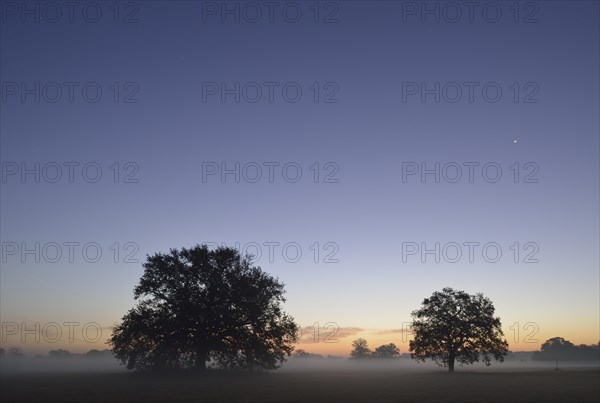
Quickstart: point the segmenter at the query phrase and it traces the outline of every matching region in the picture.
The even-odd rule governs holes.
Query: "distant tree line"
[[[373,351],[369,349],[367,340],[363,338],[358,338],[352,342],[353,349],[351,352],[351,359],[367,359],[371,358],[384,359],[389,359],[398,358],[400,355],[400,351],[398,347],[393,343],[382,345],[378,347]]]
[[[25,356],[20,347],[10,347],[7,352],[4,348],[0,348],[0,357],[5,357],[5,356],[9,357],[13,357],[17,358]]]
[[[561,337],[554,337],[543,343],[539,351],[514,352],[508,351],[506,357],[507,360],[516,361],[557,361],[600,361],[600,344],[585,345],[585,344],[576,345]],[[410,358],[410,354],[400,354],[399,348],[393,343],[379,346],[373,351],[369,349],[367,340],[363,338],[359,338],[352,342],[353,349],[351,352],[350,359],[393,358]],[[293,355],[297,358],[325,358],[321,355],[308,352],[303,349],[297,349]],[[333,358],[331,355],[326,358]]]
[[[345,357],[343,357],[334,355],[330,355],[324,356],[320,354],[312,353],[308,352],[303,349],[296,349],[292,355],[293,357],[302,359],[306,358],[319,359],[341,359]]]
[[[352,342],[353,348],[350,359],[367,359],[380,358],[384,359],[400,357],[400,349],[393,343],[386,344],[378,347],[373,351],[370,350],[367,343],[367,339],[360,338]],[[323,359],[323,355],[308,352],[303,349],[299,349],[294,352],[293,356],[296,358],[314,358]],[[328,355],[327,358],[342,358],[337,356]]]
[[[57,349],[55,350],[49,350],[47,357],[50,358],[56,358],[63,359],[61,358],[82,357],[91,358],[112,357],[112,351],[108,349],[100,350],[93,349],[81,354],[77,353],[71,353],[70,351],[63,349]],[[12,347],[7,350],[0,348],[0,357],[15,358],[20,358],[25,357],[25,355],[20,347]],[[44,357],[38,354],[34,357]]]
[[[299,358],[313,358],[324,359],[323,355],[319,354],[311,353],[308,352],[303,349],[297,349],[293,354],[294,357]]]

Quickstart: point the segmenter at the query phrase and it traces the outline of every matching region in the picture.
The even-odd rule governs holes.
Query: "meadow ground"
[[[202,374],[195,373],[147,374],[117,372],[99,373],[9,374],[0,377],[0,398],[1,402],[20,401],[79,401],[84,402],[163,401],[250,402],[531,402],[600,402],[600,370],[583,369],[482,372],[462,370],[454,374],[449,374],[439,371],[420,371],[416,372],[368,369],[348,371],[316,370],[310,370],[264,373],[225,373],[212,371]]]

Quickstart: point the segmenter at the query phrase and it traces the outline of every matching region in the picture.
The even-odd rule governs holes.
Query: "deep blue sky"
[[[112,2],[101,2],[103,13],[98,23],[87,22],[76,8],[72,23],[65,14],[57,24],[17,14],[2,1],[1,52],[1,155],[3,175],[17,164],[77,162],[74,184],[68,182],[66,167],[58,184],[10,174],[1,185],[2,245],[59,242],[99,243],[104,257],[95,264],[87,263],[76,248],[75,262],[37,263],[4,253],[1,274],[2,321],[94,321],[108,326],[116,321],[132,306],[132,290],[142,271],[141,264],[114,263],[110,244],[133,242],[139,247],[135,257],[199,243],[298,242],[303,258],[295,264],[283,260],[280,247],[273,262],[268,262],[266,246],[258,264],[287,283],[287,310],[303,325],[331,322],[367,330],[399,328],[424,297],[447,285],[490,296],[506,326],[514,322],[539,324],[541,341],[558,334],[579,342],[597,342],[599,310],[599,7],[597,1],[556,1],[522,2],[518,23],[514,23],[513,2],[500,0],[502,15],[497,23],[487,22],[480,11],[487,2],[478,2],[472,24],[465,13],[457,24],[403,13],[413,5],[434,7],[436,2],[346,1],[319,3],[320,20],[333,13],[338,22],[314,23],[313,1],[299,1],[303,14],[298,23],[286,22],[280,11],[287,2],[278,2],[271,24],[263,6],[263,20],[257,23],[202,14],[216,2],[176,1],[141,1],[121,6],[120,23],[113,23]],[[402,262],[402,243],[472,242],[501,244],[504,257],[494,265],[476,255],[474,263],[422,262],[417,254]],[[458,183],[422,182],[414,175],[403,183],[402,170],[405,162],[436,164],[478,162],[473,184],[464,176]],[[221,164],[278,162],[273,184],[264,165],[262,179],[256,183],[202,176],[204,162]],[[214,82],[232,87],[249,83],[279,82],[272,104],[265,93],[257,103],[203,94],[203,88]],[[411,82],[431,88],[454,81],[466,91],[456,103],[404,93]],[[532,242],[539,246],[535,264],[514,263],[510,244]],[[136,164],[138,183],[113,183],[111,164],[120,163],[121,182],[128,162]],[[81,176],[81,165],[96,162],[104,171],[98,183],[87,183]],[[491,162],[500,165],[504,176],[495,184],[481,177],[481,166]],[[287,183],[281,176],[282,165],[298,163],[304,174],[297,183]],[[287,102],[280,93],[284,84],[292,82],[302,87],[302,97],[298,103]],[[87,102],[81,95],[82,85],[92,82],[103,88],[98,103]],[[503,95],[494,103],[485,100],[480,89],[488,82],[501,87]],[[138,103],[114,103],[114,82],[119,82],[121,97],[136,88]],[[34,88],[36,82],[49,91],[37,104],[31,94],[21,100],[22,87]],[[337,244],[336,263],[323,264],[326,242]],[[522,183],[528,162],[539,169],[536,183]],[[45,101],[55,95],[50,83],[59,83],[64,92],[58,103]],[[73,102],[69,102],[66,82],[78,83]],[[465,82],[479,82],[469,103]],[[520,183],[514,183],[511,165],[520,163]],[[317,241],[322,249],[318,265],[310,248]],[[312,164],[320,163],[320,183],[314,183]],[[322,183],[335,166],[337,183]],[[128,12],[135,12],[136,24],[121,21]],[[337,103],[322,102],[333,88]],[[315,81],[319,83],[319,103],[313,101]],[[539,22],[523,23],[526,14]],[[514,82],[521,86],[516,103]]]

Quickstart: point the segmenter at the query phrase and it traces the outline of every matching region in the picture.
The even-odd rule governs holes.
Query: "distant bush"
[[[88,358],[99,358],[112,356],[112,353],[110,349],[100,350],[93,349],[88,351],[85,355]]]
[[[57,350],[53,350],[49,351],[48,356],[51,358],[69,358],[71,355],[72,354],[68,351],[63,349],[59,349]]]
[[[24,357],[24,353],[22,352],[21,348],[17,347],[11,347],[8,351],[8,356],[10,357],[19,358]]]
[[[389,344],[378,346],[372,354],[372,358],[377,358],[390,359],[399,357],[400,351],[398,347],[393,343],[389,343]]]
[[[296,358],[314,358],[323,359],[323,356],[319,354],[310,353],[302,349],[299,349],[295,351],[293,355]]]

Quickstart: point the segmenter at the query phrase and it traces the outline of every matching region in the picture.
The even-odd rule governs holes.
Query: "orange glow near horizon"
[[[317,336],[312,328],[304,327],[302,331],[300,341],[294,345],[296,351],[301,349],[314,354],[341,356],[349,356],[352,346],[352,341],[361,337],[366,339],[371,350],[381,345],[392,343],[399,347],[401,353],[408,353],[411,336],[408,332],[404,338],[401,329],[388,330],[384,329],[363,329],[356,327],[341,328],[334,334],[331,330],[327,331],[321,330]],[[45,355],[51,350],[64,349],[74,353],[84,353],[93,349],[102,350],[111,348],[106,342],[109,336],[109,328],[103,328],[102,337],[96,341],[87,341],[80,338],[70,341],[66,335],[54,343],[42,336],[37,343],[33,334],[24,334],[24,343],[20,334],[10,335],[3,334],[0,346],[5,349],[13,347],[19,347],[27,354],[38,354]],[[553,337],[563,337],[575,344],[598,344],[598,339],[590,335],[592,328],[579,329],[579,332],[572,331],[566,331],[558,326],[552,328],[540,329],[533,335],[533,328],[523,330],[517,335],[510,325],[504,325],[504,338],[509,342],[509,351],[534,351],[539,350],[542,343]]]

